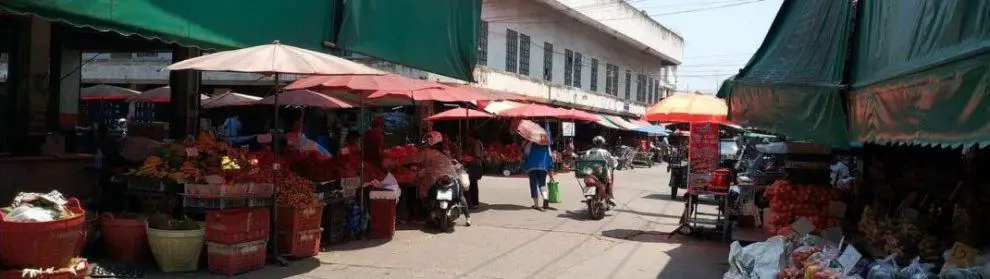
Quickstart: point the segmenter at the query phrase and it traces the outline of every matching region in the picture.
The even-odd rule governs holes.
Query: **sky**
[[[631,4],[651,15],[659,22],[680,35],[685,41],[683,62],[678,68],[678,91],[699,91],[709,93],[715,92],[721,81],[738,72],[760,46],[783,0],[626,0]]]

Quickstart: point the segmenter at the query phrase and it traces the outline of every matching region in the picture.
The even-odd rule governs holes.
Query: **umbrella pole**
[[[279,129],[279,104],[278,100],[280,88],[279,87],[279,74],[275,74],[273,79],[274,81],[274,110],[272,130],[272,142],[275,161],[272,163],[273,173],[273,183],[274,193],[270,207],[271,225],[272,227],[270,235],[269,244],[271,248],[269,251],[270,257],[277,263],[282,266],[288,266],[288,261],[279,253],[276,229],[277,219],[277,199],[280,194],[278,185],[279,183],[278,175],[281,171],[279,161],[279,156],[281,133]]]
[[[360,220],[364,220],[364,218],[370,214],[365,202],[364,190],[365,167],[366,161],[364,160],[367,147],[362,144],[361,149],[361,155],[359,173],[359,181],[360,183],[356,195],[361,212]],[[363,93],[359,97],[359,104],[360,108],[359,115],[359,127],[364,127],[365,113],[366,109],[363,103]],[[366,231],[364,226],[359,227],[360,236],[364,236]],[[365,140],[363,136],[361,140]]]

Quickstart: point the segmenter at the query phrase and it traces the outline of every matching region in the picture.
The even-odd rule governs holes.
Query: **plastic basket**
[[[371,219],[370,230],[372,236],[379,238],[391,238],[394,236],[396,229],[396,199],[371,199],[370,204]]]
[[[72,258],[78,256],[85,241],[87,230],[85,220],[85,212],[76,198],[70,198],[66,206],[69,212],[74,213],[75,217],[49,222],[13,222],[3,221],[4,214],[0,211],[0,266],[13,269],[61,267],[68,266]]]
[[[146,227],[150,248],[160,269],[165,272],[187,272],[197,270],[204,243],[204,231],[202,228],[197,230],[159,230]]]
[[[89,265],[87,259],[78,258],[70,259],[70,263],[67,267],[56,270],[40,270],[34,269],[33,271],[21,269],[19,270],[6,270],[0,271],[0,279],[83,279],[87,277],[89,269]]]
[[[196,197],[192,196],[183,196],[183,203],[184,207],[191,208],[220,209],[239,208],[247,206],[248,198],[220,199]]]
[[[236,244],[267,239],[270,234],[270,214],[268,209],[264,208],[255,208],[251,209],[234,209],[210,211],[206,213],[205,241],[221,244]]]
[[[129,262],[137,262],[145,260],[149,254],[149,249],[147,235],[145,228],[145,220],[141,219],[119,218],[110,213],[105,213],[101,215],[101,220],[103,237],[105,241],[109,256],[113,260]]]
[[[249,184],[185,184],[185,195],[190,196],[205,198],[214,197],[244,197],[249,195]]]
[[[591,173],[595,173],[596,169],[600,168],[604,169],[607,165],[606,161],[598,160],[576,160],[573,169],[575,174],[575,178],[582,179],[586,177]]]
[[[345,230],[348,211],[350,209],[348,200],[339,200],[330,201],[326,206],[324,210],[324,215],[322,225],[324,229],[323,233],[322,242],[325,244],[335,244],[344,242],[345,238]]]
[[[316,229],[294,233],[281,233],[281,231],[277,237],[279,253],[290,256],[299,258],[310,257],[318,255],[321,242],[322,229]]]
[[[229,245],[207,242],[207,255],[208,271],[214,273],[230,276],[262,268],[265,266],[266,260],[267,241],[261,240],[241,244]]]
[[[321,221],[324,204],[322,204],[311,206],[279,206],[277,210],[277,231],[282,232],[295,233],[303,231],[307,231],[321,228]]]

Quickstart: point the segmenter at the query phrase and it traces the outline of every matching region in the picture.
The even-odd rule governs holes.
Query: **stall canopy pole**
[[[280,74],[275,74],[273,78],[274,82],[274,113],[273,117],[274,121],[271,132],[273,149],[275,159],[272,163],[273,173],[273,183],[274,193],[270,207],[271,225],[278,224],[277,217],[277,199],[280,194],[278,174],[280,171],[279,157],[281,133],[279,129],[279,94],[281,90],[279,85],[280,81]],[[286,266],[288,262],[281,255],[278,248],[277,233],[272,233],[269,240],[271,247],[270,255],[281,265]],[[272,232],[276,231],[273,228]]]

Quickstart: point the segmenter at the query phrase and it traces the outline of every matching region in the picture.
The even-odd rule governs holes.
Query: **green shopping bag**
[[[560,203],[560,197],[559,182],[552,180],[548,183],[549,189],[549,196],[548,201],[551,203]]]

